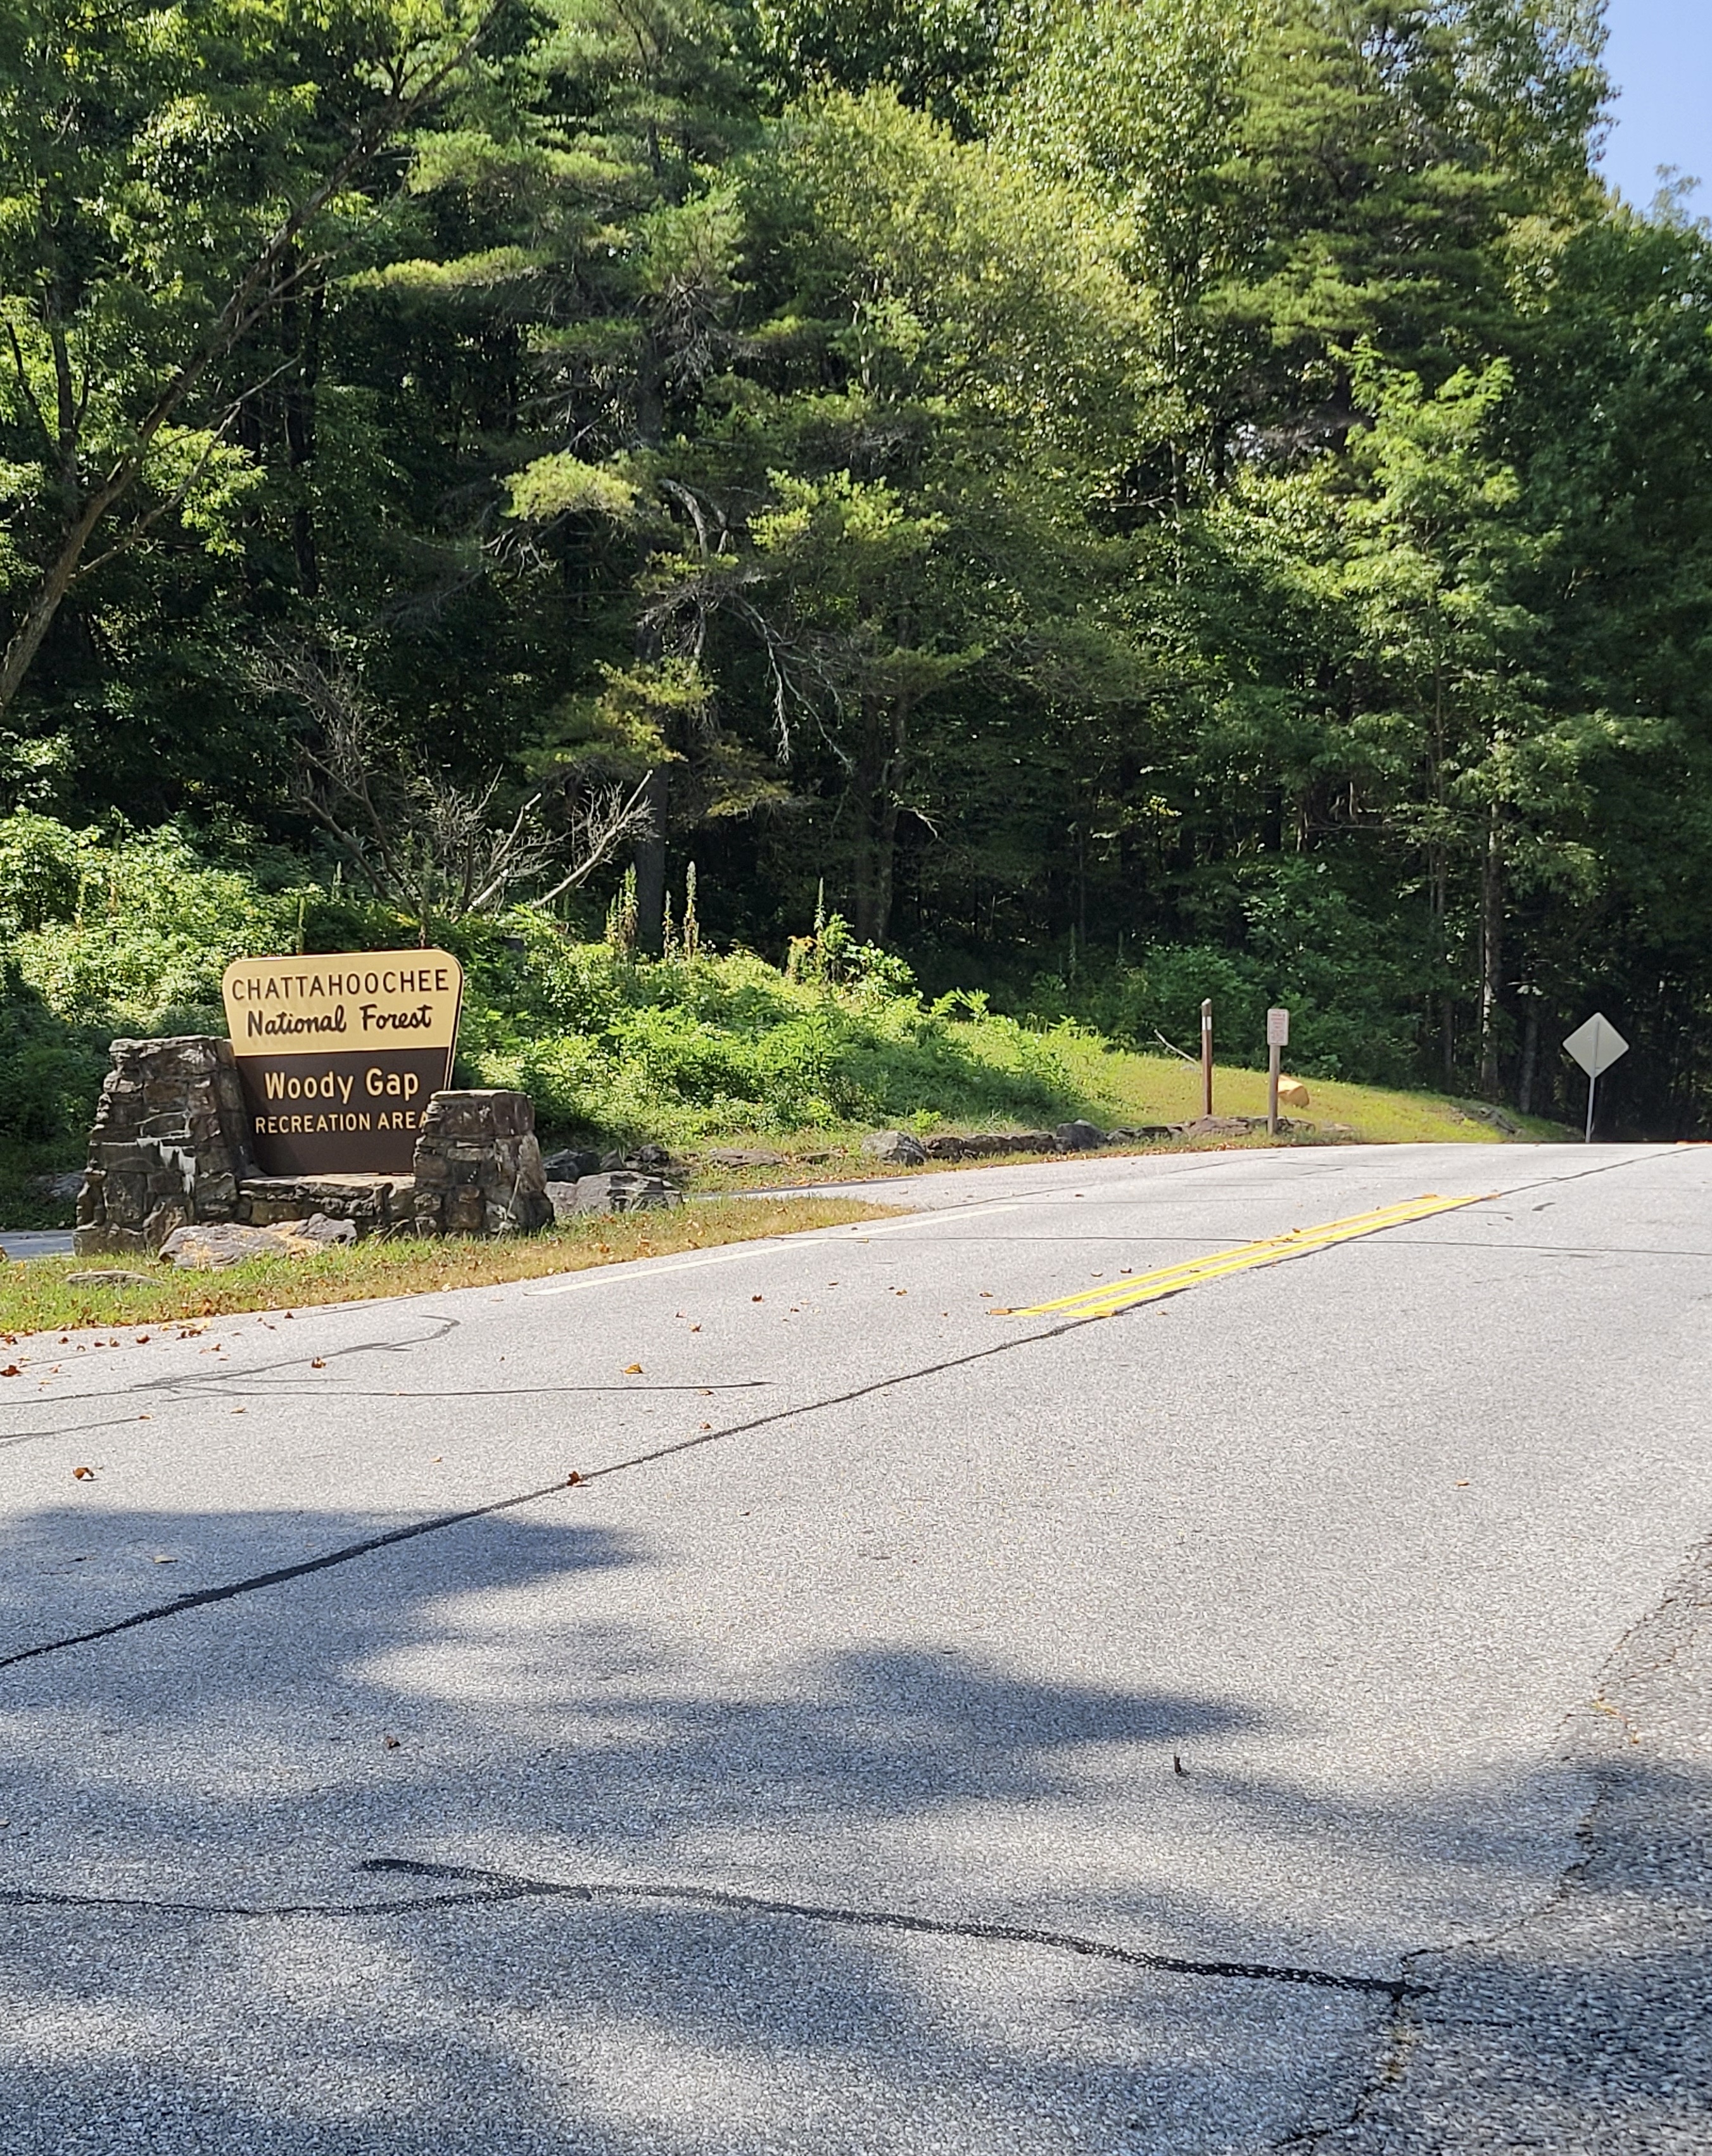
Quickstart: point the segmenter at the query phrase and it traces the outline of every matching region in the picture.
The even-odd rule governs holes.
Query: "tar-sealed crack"
[[[1186,1978],[1282,1984],[1400,1999],[1413,1989],[1406,1980],[1297,1965],[1183,1957],[1125,1948],[1113,1943],[1035,1927],[933,1917],[916,1912],[794,1901],[686,1883],[551,1880],[405,1858],[366,1859],[356,1868],[370,1876],[394,1874],[447,1883],[439,1892],[357,1902],[257,1904],[84,1895],[22,1887],[0,1890],[0,1905],[20,1908],[100,1910],[162,1916],[259,1920],[380,1917],[537,1901],[646,1903],[745,1916],[769,1916],[817,1924],[1040,1948]]]
[[[116,1620],[0,1656],[0,1670],[254,1593],[352,1562],[388,1548],[503,1513],[563,1493],[568,1486],[585,1486],[803,1416],[841,1407],[880,1393],[1066,1336],[1087,1326],[1136,1313],[1126,1311],[1090,1317],[1079,1317],[1031,1332],[1017,1334],[967,1353],[875,1379],[843,1393],[777,1409],[725,1430],[703,1433],[588,1471],[573,1473],[537,1487],[480,1505],[433,1516],[362,1538],[309,1558],[191,1593]],[[1157,1308],[1162,1296],[1139,1308]]]
[[[1596,1692],[1565,1717],[1561,1764],[1592,1779],[1593,1791],[1573,1830],[1578,1854],[1536,1905],[1489,1931],[1401,1956],[1406,1985],[1396,1994],[1374,2070],[1344,2122],[1292,2136],[1278,2147],[1357,2156],[1432,2156],[1524,2146],[1576,2153],[1703,2148],[1712,2077],[1699,2020],[1709,1915],[1704,1871],[1712,1799],[1705,1775],[1648,1760],[1634,1695],[1640,1686],[1671,1682],[1690,1650],[1703,1645],[1712,1604],[1712,1541],[1703,1543],[1660,1602],[1625,1633],[1608,1658]],[[1672,1848],[1691,1852],[1691,1893],[1670,1887]],[[1653,1695],[1640,1720],[1668,1719],[1670,1711]]]

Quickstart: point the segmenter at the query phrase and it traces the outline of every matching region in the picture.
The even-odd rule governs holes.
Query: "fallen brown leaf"
[[[624,1374],[643,1374],[643,1366],[638,1362],[625,1367]]]
[[[567,1478],[566,1486],[575,1486],[583,1484],[586,1479],[578,1471],[573,1470]]]
[[[311,1368],[317,1369],[326,1368],[326,1358],[317,1357],[311,1359]]]
[[[400,1748],[401,1740],[397,1736],[388,1734],[383,1738],[383,1747],[388,1749]]]
[[[11,1364],[0,1370],[0,1377],[14,1377],[23,1374],[19,1365]]]
[[[95,1471],[88,1466],[75,1466],[72,1471],[73,1478],[80,1481],[87,1479],[94,1479]]]

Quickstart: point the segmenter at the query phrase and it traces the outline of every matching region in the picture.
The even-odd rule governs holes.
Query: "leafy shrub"
[[[1148,1049],[1156,1031],[1193,1052],[1202,997],[1214,998],[1221,1060],[1263,1060],[1263,1012],[1272,999],[1293,1007],[1293,1066],[1328,1076],[1406,1056],[1406,1040],[1386,1029],[1407,982],[1346,897],[1303,864],[1303,875],[1278,868],[1235,886],[1249,927],[1243,947],[1161,947],[1094,978],[1037,980],[1032,1019],[996,1016],[979,993],[957,991],[926,1007],[904,961],[856,942],[835,915],[797,944],[784,970],[749,953],[640,961],[608,943],[578,943],[538,912],[462,921],[441,932],[465,966],[466,993],[458,1064],[460,1082],[515,1086],[532,1095],[543,1134],[686,1144],[748,1129],[783,1133],[858,1123],[1043,1124],[1087,1107],[1068,1051],[1101,1033]],[[4,976],[0,1075],[0,1143],[58,1151],[57,1166],[78,1158],[113,1034],[224,1029],[218,981],[237,955],[383,947],[415,941],[411,927],[382,906],[290,876],[297,864],[274,864],[275,889],[244,870],[208,860],[188,833],[174,826],[108,841],[22,812],[0,821],[0,911],[15,955]]]
[[[24,980],[15,960],[0,963],[0,1142],[47,1153],[54,1163],[79,1158],[108,1060],[106,1036],[100,1029],[71,1026],[54,1014],[41,994]]]

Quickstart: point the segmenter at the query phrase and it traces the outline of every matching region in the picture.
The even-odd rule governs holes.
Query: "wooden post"
[[[1206,999],[1201,1004],[1201,1045],[1202,1116],[1210,1120],[1214,1114],[1213,1068],[1213,1007],[1211,999]]]

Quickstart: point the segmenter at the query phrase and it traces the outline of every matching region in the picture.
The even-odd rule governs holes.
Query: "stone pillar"
[[[414,1159],[415,1233],[424,1235],[452,1235],[495,1236],[537,1231],[554,1219],[535,1131],[532,1101],[523,1093],[504,1090],[443,1091],[432,1096],[422,1116]]]
[[[244,1144],[247,1127],[230,1044],[217,1036],[193,1035],[112,1042],[113,1069],[104,1083],[91,1133],[88,1168],[78,1206],[75,1246],[78,1255],[153,1254],[174,1229],[192,1222],[232,1220],[236,1215],[240,1181],[252,1171]]]

